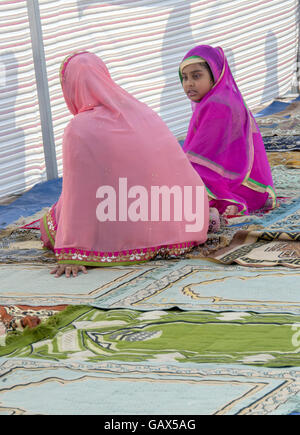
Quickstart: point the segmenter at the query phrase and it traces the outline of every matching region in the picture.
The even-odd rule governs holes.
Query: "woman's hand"
[[[55,273],[56,274],[55,277],[59,277],[65,273],[66,277],[69,278],[73,273],[73,277],[77,277],[79,271],[81,271],[86,274],[88,273],[86,267],[84,266],[80,266],[72,264],[59,264],[49,273],[53,274]]]

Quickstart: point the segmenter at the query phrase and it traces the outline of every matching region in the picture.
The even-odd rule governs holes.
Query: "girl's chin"
[[[196,103],[201,101],[201,97],[200,99],[199,96],[188,96],[188,97],[191,101]]]

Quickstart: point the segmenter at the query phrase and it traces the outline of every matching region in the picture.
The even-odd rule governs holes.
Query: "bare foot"
[[[238,207],[233,205],[229,206],[228,206],[225,211],[224,210],[223,216],[230,215],[237,215],[238,213]]]

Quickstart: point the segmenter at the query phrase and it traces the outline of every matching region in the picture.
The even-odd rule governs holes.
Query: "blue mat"
[[[296,97],[298,98],[292,100],[288,102],[273,101],[272,103],[261,111],[255,114],[254,117],[256,118],[260,117],[269,116],[276,113],[280,112],[284,110],[292,103],[298,101],[300,101],[300,96]]]
[[[43,207],[49,207],[58,200],[62,189],[62,178],[57,178],[59,179],[50,180],[36,185],[23,195],[18,198],[12,203],[8,205],[0,205],[0,229],[4,228],[18,219],[22,216],[27,217],[39,212]]]

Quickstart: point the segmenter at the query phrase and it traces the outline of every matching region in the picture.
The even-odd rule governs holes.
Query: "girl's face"
[[[183,68],[182,75],[182,82],[183,88],[186,94],[191,101],[195,102],[199,102],[210,90],[214,84],[210,73],[208,69],[200,64],[194,64],[188,65]]]

